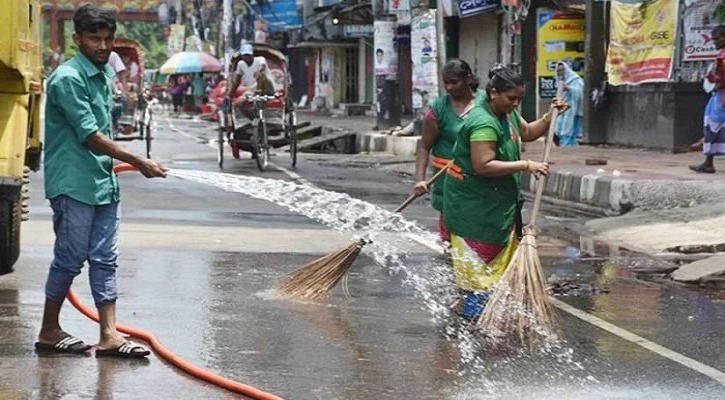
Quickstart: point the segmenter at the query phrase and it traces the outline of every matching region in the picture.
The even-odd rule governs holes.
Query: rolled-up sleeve
[[[89,91],[84,82],[79,76],[67,75],[56,79],[49,89],[49,96],[63,114],[67,121],[72,127],[78,141],[82,143],[91,135],[99,131],[100,127],[91,107]]]

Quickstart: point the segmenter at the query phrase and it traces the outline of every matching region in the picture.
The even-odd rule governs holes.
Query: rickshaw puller
[[[234,76],[226,94],[226,99],[231,102],[236,91],[240,85],[246,87],[247,92],[255,92],[260,91],[264,95],[274,95],[274,88],[273,81],[265,57],[254,57],[253,52],[253,45],[244,43],[241,47],[241,60],[237,63]],[[253,109],[242,107],[242,112],[250,121],[255,119],[256,116]]]

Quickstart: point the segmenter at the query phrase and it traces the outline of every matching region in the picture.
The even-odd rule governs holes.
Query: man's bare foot
[[[35,347],[37,351],[54,353],[81,354],[86,352],[93,347],[59,328],[56,329],[41,331],[38,338],[38,342],[35,343]]]
[[[41,330],[38,336],[38,342],[46,344],[52,344],[57,342],[70,335],[58,327],[57,329]]]
[[[111,335],[106,336],[108,337],[103,337],[95,347],[100,350],[114,349],[118,347],[127,341],[127,339],[119,333]]]
[[[130,341],[119,335],[115,335],[100,343],[96,347],[96,357],[131,358],[144,358],[150,354],[150,351],[141,345]]]

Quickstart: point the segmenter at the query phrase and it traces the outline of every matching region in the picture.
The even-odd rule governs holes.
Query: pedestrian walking
[[[91,291],[100,319],[100,338],[96,348],[96,355],[131,358],[146,357],[150,352],[144,347],[127,341],[116,329],[117,270],[119,219],[119,185],[113,170],[113,158],[135,165],[146,178],[166,177],[166,168],[154,161],[138,157],[128,152],[111,140],[111,104],[113,71],[108,62],[116,28],[115,15],[110,11],[86,4],[78,9],[73,18],[75,32],[72,38],[79,49],[77,55],[58,68],[48,80],[45,119],[45,191],[53,212],[53,222],[55,235],[54,256],[50,266],[45,287],[45,302],[42,325],[35,346],[37,350],[58,353],[85,353],[92,347],[63,330],[59,322],[60,309],[75,277],[80,274],[84,263],[88,262]]]
[[[460,59],[454,59],[447,62],[443,69],[443,82],[446,94],[434,100],[424,114],[422,135],[416,156],[416,165],[414,191],[417,195],[422,195],[430,191],[432,207],[442,214],[443,208],[443,197],[444,179],[439,179],[429,188],[426,182],[426,171],[430,162],[433,167],[433,174],[446,166],[452,157],[453,148],[464,121],[475,106],[482,106],[485,99],[485,92],[478,89],[478,81],[467,62]],[[439,233],[442,240],[449,242],[450,237],[440,215],[439,220]]]
[[[533,141],[547,133],[551,118],[551,110],[540,119],[530,123],[526,122],[516,110],[524,95],[524,85],[521,76],[507,67],[497,65],[489,73],[489,81],[486,87],[487,98],[481,107],[474,107],[464,121],[452,154],[456,167],[449,168],[444,187],[443,216],[445,226],[450,230],[454,273],[462,301],[457,312],[466,319],[471,320],[479,316],[489,296],[488,290],[499,280],[509,262],[517,243],[515,224],[522,200],[520,181],[522,172],[546,176],[549,172],[549,165],[539,162],[520,159],[521,141]],[[565,109],[565,103],[555,98],[551,108]]]
[[[563,114],[557,119],[556,128],[556,132],[558,139],[558,145],[566,147],[571,146],[575,146],[582,133],[583,107],[583,101],[584,81],[566,62],[560,62],[557,64],[556,87],[563,87],[563,95],[562,100],[571,107],[571,111]]]
[[[704,115],[704,137],[702,149],[705,156],[705,160],[702,164],[696,165],[692,165],[688,168],[699,173],[715,173],[714,162],[714,157],[717,156],[725,155],[725,25],[721,25],[712,31],[712,40],[716,48],[720,51],[715,62],[715,66],[705,79],[709,82],[714,85],[710,98],[705,108]]]
[[[172,98],[173,112],[176,113],[183,111],[184,94],[187,90],[189,86],[188,80],[185,75],[176,75],[171,77],[170,88],[169,92],[170,92]]]

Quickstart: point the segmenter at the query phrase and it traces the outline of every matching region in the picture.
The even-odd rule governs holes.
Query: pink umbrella
[[[220,61],[211,55],[203,52],[181,52],[175,54],[159,68],[159,72],[166,75],[188,73],[214,72],[218,72],[222,70],[222,65]]]

